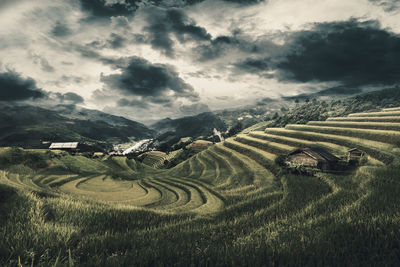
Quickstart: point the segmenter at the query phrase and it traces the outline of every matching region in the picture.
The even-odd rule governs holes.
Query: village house
[[[310,148],[298,149],[289,154],[285,162],[286,165],[290,167],[296,166],[300,166],[307,167],[324,171],[336,170],[340,159],[335,156],[327,151],[321,148],[315,147]]]
[[[55,143],[51,143],[50,147],[48,148],[51,150],[62,150],[72,152],[76,152],[80,149],[78,149],[79,143],[77,142],[59,142]]]
[[[200,152],[206,149],[211,145],[213,144],[212,142],[204,140],[197,140],[193,142],[192,147],[196,152]]]

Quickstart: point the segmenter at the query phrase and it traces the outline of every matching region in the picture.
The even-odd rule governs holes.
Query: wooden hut
[[[357,148],[353,148],[347,151],[347,160],[348,162],[353,161],[359,161],[365,154],[365,152]]]
[[[315,169],[319,169],[323,171],[335,170],[337,167],[340,159],[335,156],[327,151],[321,148],[315,147],[310,148],[298,149],[289,154],[286,160],[285,164],[290,167],[291,166],[300,166],[309,167]]]

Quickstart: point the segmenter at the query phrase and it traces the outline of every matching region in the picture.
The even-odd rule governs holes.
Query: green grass
[[[321,147],[329,151],[334,154],[338,155],[342,155],[348,151],[349,147],[343,146],[328,142],[321,142],[316,140],[310,141],[303,139],[288,137],[279,135],[269,134],[262,132],[255,131],[249,134],[250,136],[265,140],[288,145],[292,147],[309,147],[316,146]]]
[[[343,121],[345,122],[339,121],[312,121],[307,123],[308,125],[319,126],[337,127],[350,128],[365,129],[386,130],[390,130],[399,131],[400,129],[400,123],[386,122],[351,122]]]
[[[289,129],[267,128],[265,132],[253,131],[246,135],[242,134],[210,147],[171,169],[159,169],[122,157],[111,157],[107,159],[93,159],[61,153],[53,155],[42,151],[19,151],[0,148],[0,158],[22,155],[23,159],[14,163],[7,160],[0,173],[0,266],[231,266],[398,266],[400,262],[400,202],[399,149],[390,138],[381,139],[393,134],[389,131],[355,130],[334,121],[332,127],[304,125],[295,126],[289,125]],[[274,162],[276,156],[296,148],[315,145],[323,147],[339,155],[349,148],[357,147],[387,164],[371,159],[364,165],[342,174],[318,173],[314,176],[303,176],[284,173]],[[47,166],[34,164],[31,159],[45,160]],[[359,128],[363,124],[349,121],[349,125]],[[372,128],[382,124],[366,121]],[[367,137],[365,131],[371,132]],[[44,154],[38,157],[35,153]]]
[[[400,111],[400,107],[394,107],[390,108],[385,108],[381,110],[385,112]]]
[[[292,130],[296,130],[308,132],[314,132],[330,134],[343,136],[356,137],[365,140],[369,140],[388,143],[393,145],[400,146],[400,132],[396,131],[382,130],[360,129],[341,127],[314,126],[310,125],[297,125],[287,125],[286,129]]]
[[[329,121],[336,121],[363,122],[394,122],[400,122],[400,117],[398,116],[389,116],[375,117],[366,116],[362,117],[331,117],[326,120]]]
[[[358,113],[354,113],[347,115],[350,117],[374,117],[391,116],[398,116],[400,115],[400,111],[383,111],[381,112],[374,112]]]
[[[295,147],[288,145],[260,139],[254,136],[241,135],[237,135],[236,139],[235,140],[244,144],[245,144],[256,147],[256,148],[260,148],[268,152],[275,154],[284,154],[294,150],[296,148]]]

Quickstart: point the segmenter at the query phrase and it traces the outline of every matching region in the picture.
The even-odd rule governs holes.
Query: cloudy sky
[[[0,0],[0,95],[0,101],[11,103],[28,101],[37,105],[48,103],[73,103],[84,107],[93,108],[141,121],[190,115],[209,110],[237,107],[254,103],[264,98],[276,98],[314,92],[337,87],[366,89],[397,85],[400,79],[400,3],[396,0],[264,0],[26,0]]]

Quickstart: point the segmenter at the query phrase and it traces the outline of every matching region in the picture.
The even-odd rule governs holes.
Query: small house
[[[205,140],[197,140],[193,142],[192,147],[196,152],[200,152],[206,149],[211,145],[213,144],[212,142]]]
[[[71,152],[75,152],[78,151],[78,147],[79,143],[77,142],[60,142],[58,143],[51,143],[49,149],[54,150],[63,150]]]
[[[290,167],[291,166],[298,166],[309,167],[315,169],[319,169],[323,171],[336,170],[337,166],[340,159],[335,156],[327,151],[321,148],[315,147],[311,147],[313,148],[308,148],[298,149],[290,153],[287,158],[285,164]]]
[[[357,148],[353,148],[347,151],[347,160],[348,162],[353,161],[359,161],[364,155],[365,157],[365,152]]]

